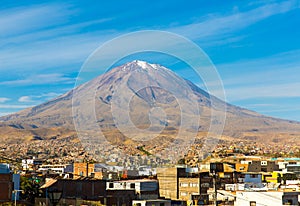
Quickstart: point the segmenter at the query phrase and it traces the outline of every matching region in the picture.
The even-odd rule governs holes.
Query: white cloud
[[[0,109],[22,109],[32,107],[35,105],[19,105],[13,104],[15,105],[7,104],[8,105],[4,104],[0,104]]]
[[[0,103],[2,103],[6,102],[10,100],[10,98],[2,97],[0,97]]]
[[[1,36],[6,36],[11,35],[22,34],[36,30],[49,28],[49,27],[62,24],[66,22],[66,18],[65,17],[70,15],[73,13],[67,4],[40,4],[40,5],[17,7],[10,9],[0,11],[0,26],[1,24],[0,32]]]
[[[13,113],[14,112],[0,112],[0,116],[5,116]]]
[[[230,15],[224,16],[217,14],[210,14],[206,20],[200,22],[196,22],[191,24],[172,28],[169,30],[181,34],[193,39],[202,39],[206,37],[222,36],[222,39],[224,39],[224,35],[243,28],[267,18],[275,15],[285,13],[292,10],[300,8],[300,3],[296,0],[292,0],[290,1],[286,1],[279,3],[274,3],[266,5],[261,6],[257,8],[244,12],[237,12]]]
[[[33,75],[28,77],[24,79],[15,80],[5,81],[1,82],[0,85],[32,85],[51,84],[59,83],[64,84],[74,84],[75,80],[74,78],[67,77],[62,74],[56,73],[52,73],[54,74],[43,74]]]
[[[60,95],[61,95],[61,93],[51,92],[47,93],[45,93],[38,95],[27,95],[19,97],[18,102],[25,103],[32,103],[37,104],[42,102],[45,101],[52,99]]]
[[[230,102],[239,100],[263,97],[280,97],[284,98],[289,97],[300,97],[300,90],[298,89],[300,86],[299,80],[300,72],[300,50],[296,50],[287,52],[267,57],[249,60],[242,60],[238,62],[216,65],[217,70],[219,71],[224,85],[227,98]]]
[[[275,84],[263,85],[244,86],[226,89],[227,99],[230,101],[237,101],[246,99],[261,98],[291,98],[296,97],[296,98],[300,97],[300,91],[297,89],[300,88],[300,83],[293,83],[279,84],[273,83]]]
[[[81,34],[82,29],[92,25],[100,24],[111,20],[113,18],[105,18],[82,22],[75,24],[69,24],[69,20],[75,12],[70,5],[61,3],[61,4],[38,5],[36,6],[15,8],[5,11],[0,11],[0,38],[3,34],[5,38],[0,39],[0,44],[1,48],[0,55],[0,70],[6,71],[11,68],[24,71],[29,70],[43,70],[47,68],[59,67],[83,63],[85,59],[99,44],[105,40],[111,39],[111,34],[118,35],[113,31],[100,31]]]
[[[20,102],[25,103],[29,102],[33,102],[35,100],[31,100],[33,99],[29,96],[22,96],[17,100]]]

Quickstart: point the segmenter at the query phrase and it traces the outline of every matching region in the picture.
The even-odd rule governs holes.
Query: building
[[[73,166],[73,173],[75,178],[80,177],[91,177],[99,179],[107,179],[108,177],[107,169],[105,168],[100,164],[82,163],[74,163]]]
[[[296,174],[299,179],[300,177],[300,164],[290,164],[286,165],[287,172],[292,172]]]
[[[134,180],[125,180],[121,181],[107,182],[107,183],[106,187],[107,191],[114,190],[134,190],[136,195],[137,200],[138,199],[145,199],[143,200],[152,199],[157,199],[159,196],[159,191],[158,182],[157,180],[143,179],[138,179]]]
[[[68,173],[72,171],[73,171],[73,166],[71,165],[40,165],[38,169],[38,171],[43,173],[45,174],[51,172],[53,172],[57,174],[61,174]]]
[[[298,200],[298,198],[299,192],[284,192],[280,191],[264,192],[257,192],[237,191],[236,194],[236,200],[234,204],[236,206],[245,206],[243,205],[256,206],[261,205],[272,206],[293,205],[299,205]]]
[[[47,196],[47,192],[51,190],[55,189],[62,192],[62,196],[61,203],[64,204],[72,204],[76,203],[76,201],[80,200],[99,201],[103,201],[104,197],[106,197],[106,180],[100,180],[92,178],[87,178],[83,177],[75,180],[73,179],[49,179],[41,188],[44,192],[44,198],[40,198],[36,200],[36,204],[45,204],[49,201]]]
[[[106,190],[106,180],[102,180],[89,177],[82,177],[78,179],[49,179],[41,188],[44,192],[44,197],[35,199],[35,205],[49,205],[49,198],[47,197],[47,193],[52,190],[56,190],[61,192],[62,196],[59,204],[64,205],[115,205],[132,206],[132,200],[136,198],[135,189],[114,189]]]
[[[9,174],[0,174],[0,202],[4,202],[11,201],[12,199],[12,191],[14,190],[13,188],[14,186],[12,176],[13,178],[12,174],[8,173]]]
[[[296,180],[297,178],[295,173],[291,172],[278,171],[274,171],[266,174],[263,174],[263,179],[265,182],[272,183],[278,183],[285,184],[286,182],[286,180]]]
[[[22,162],[22,167],[23,171],[33,171],[37,170],[38,166],[42,165],[43,161],[35,158],[31,158],[33,159],[23,159]]]
[[[19,193],[13,194],[14,189],[15,191],[20,190],[20,175],[11,173],[9,166],[9,164],[0,163],[0,202],[5,202],[9,201],[14,200],[14,199],[19,200]]]
[[[245,161],[240,163],[244,163],[242,164],[248,163],[247,173],[248,172],[268,172],[279,171],[279,165],[277,165],[275,161],[271,161],[263,160],[260,161],[256,160],[252,160],[250,161]]]
[[[159,192],[161,197],[168,198],[172,200],[182,200],[186,201],[191,200],[195,200],[199,202],[208,203],[208,196],[207,191],[209,187],[212,187],[212,177],[210,177],[209,172],[199,172],[197,168],[157,168],[157,178],[159,182]]]
[[[171,206],[172,204],[171,205],[171,200],[156,199],[154,200],[133,200],[133,204],[131,205],[136,206]]]

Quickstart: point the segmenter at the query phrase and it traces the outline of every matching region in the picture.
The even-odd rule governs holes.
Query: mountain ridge
[[[179,124],[180,120],[178,108],[179,102],[186,97],[191,99],[191,102],[198,102],[197,108],[201,110],[199,131],[209,131],[212,109],[217,114],[223,112],[218,108],[225,105],[227,109],[226,114],[227,118],[225,123],[224,134],[234,137],[243,138],[244,133],[287,133],[300,132],[300,122],[265,116],[256,112],[232,105],[221,100],[211,95],[188,80],[184,80],[168,68],[155,64],[150,64],[146,62],[136,60],[114,68],[107,72],[73,89],[72,90],[49,101],[7,116],[0,117],[2,127],[12,127],[19,132],[23,130],[30,130],[34,131],[39,129],[64,128],[69,131],[76,131],[73,122],[74,112],[79,106],[74,103],[74,94],[78,94],[83,101],[88,105],[95,101],[96,118],[100,128],[115,128],[116,124],[112,115],[111,107],[116,93],[119,92],[123,98],[132,97],[130,110],[133,123],[142,128],[147,128],[151,122],[148,117],[147,111],[156,106],[161,106],[165,109],[167,117],[171,120],[164,123],[170,127],[176,128]],[[184,108],[189,115],[194,115],[193,110],[197,107],[185,105]],[[91,98],[86,95],[92,90],[95,91],[95,96]],[[87,115],[86,122],[92,121],[92,117]],[[120,109],[125,105],[114,105]],[[175,90],[179,90],[174,97]],[[134,107],[138,111],[131,111]],[[220,124],[216,119],[215,124]],[[122,87],[122,91],[117,87]],[[158,122],[158,127],[162,123]],[[144,85],[149,87],[143,88]]]

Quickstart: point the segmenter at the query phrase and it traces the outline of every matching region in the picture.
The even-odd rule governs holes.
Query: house
[[[115,189],[106,190],[106,180],[102,180],[89,177],[81,177],[77,179],[49,179],[41,188],[44,192],[44,196],[41,198],[36,198],[35,203],[37,205],[47,205],[49,202],[49,198],[47,197],[47,193],[52,190],[56,190],[62,192],[61,199],[59,204],[66,205],[81,205],[79,204],[88,205],[93,205],[97,204],[108,205],[117,205],[132,206],[132,200],[136,198],[135,189],[125,189],[121,190]]]
[[[277,165],[275,161],[270,161],[264,160],[258,161],[260,160],[251,160],[253,161],[248,161],[248,168],[247,172],[267,172],[278,171],[279,169],[279,165]]]
[[[159,192],[161,197],[168,198],[172,200],[182,200],[186,201],[191,200],[194,198],[199,202],[204,202],[204,203],[208,202],[208,196],[207,191],[209,187],[212,187],[212,178],[209,174],[209,172],[200,172],[195,168],[157,168],[157,178],[159,182]]]
[[[287,172],[292,172],[296,174],[299,179],[300,177],[300,164],[290,164],[286,165]]]
[[[136,206],[171,206],[171,200],[157,199],[153,200],[133,200],[133,204],[131,205]]]
[[[272,183],[278,183],[285,184],[286,182],[286,180],[296,180],[297,178],[295,173],[291,172],[278,171],[274,171],[266,174],[263,174],[263,179],[265,182]]]
[[[71,165],[62,165],[58,164],[56,165],[40,165],[38,169],[38,171],[43,173],[44,174],[51,172],[53,172],[57,174],[63,174],[69,172],[73,170],[73,166]]]
[[[49,179],[45,184],[40,187],[44,192],[44,197],[36,199],[36,204],[41,205],[45,204],[49,201],[47,196],[47,192],[55,189],[62,192],[61,203],[74,205],[78,200],[101,201],[106,197],[106,181],[97,179],[91,178],[82,177],[77,179]]]
[[[19,200],[19,193],[13,193],[13,191],[21,190],[20,189],[20,175],[11,173],[10,169],[9,164],[1,163],[0,166],[0,202],[5,202],[13,200]],[[15,196],[16,194],[16,198]]]
[[[236,200],[234,204],[235,206],[248,205],[252,206],[261,205],[275,206],[290,205],[299,205],[298,200],[298,198],[299,192],[284,192],[280,191],[264,192],[259,192],[241,191],[237,191],[236,194]]]
[[[159,196],[159,191],[158,182],[157,180],[145,179],[138,179],[134,180],[126,180],[110,182],[107,182],[106,189],[107,191],[116,190],[134,190],[136,195],[137,200],[138,199],[157,199]]]

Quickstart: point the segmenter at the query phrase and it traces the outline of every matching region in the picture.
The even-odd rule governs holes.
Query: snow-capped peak
[[[159,65],[155,64],[151,64],[144,61],[139,60],[135,60],[134,63],[135,63],[139,66],[144,69],[151,69],[151,68],[156,70],[159,69]]]

